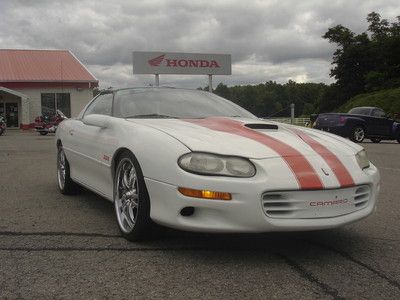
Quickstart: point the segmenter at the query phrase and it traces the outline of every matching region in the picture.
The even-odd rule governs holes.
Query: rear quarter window
[[[370,113],[371,109],[369,108],[354,108],[352,109],[347,113],[351,114],[366,115],[368,115],[366,116],[370,115]]]

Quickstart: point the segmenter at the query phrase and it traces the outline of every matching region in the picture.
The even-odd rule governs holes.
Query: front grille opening
[[[285,197],[283,195],[279,194],[267,194],[269,195],[265,195],[264,194],[263,199],[267,201],[280,200],[285,199]]]
[[[367,205],[368,201],[370,197],[370,190],[369,186],[362,186],[356,190],[354,198],[354,203],[355,207],[360,208]]]
[[[270,202],[268,203],[264,203],[264,206],[267,207],[287,207],[287,203],[281,202]]]
[[[267,214],[271,215],[269,216],[278,217],[287,217],[291,215],[292,213],[291,211],[283,210],[276,210],[272,211],[270,210],[266,210]]]
[[[355,212],[368,206],[371,196],[371,187],[367,185],[365,185],[348,188],[347,197],[349,204],[332,203],[335,199],[334,197],[335,193],[328,193],[332,199],[325,199],[324,190],[308,191],[292,191],[266,192],[261,196],[262,208],[265,214],[272,218],[300,219],[323,218],[335,217],[341,215]],[[318,193],[318,197],[311,197],[312,193]],[[319,205],[314,205],[319,201],[327,204]],[[311,202],[316,202],[312,206]]]

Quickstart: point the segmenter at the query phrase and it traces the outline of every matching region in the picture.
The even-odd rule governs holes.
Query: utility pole
[[[292,102],[290,106],[291,110],[291,122],[292,126],[294,124],[295,110],[295,104],[293,103]]]

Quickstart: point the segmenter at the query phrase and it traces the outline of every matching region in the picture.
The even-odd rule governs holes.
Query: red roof
[[[0,49],[0,82],[89,82],[98,83],[98,81],[74,55],[69,50],[26,50],[4,49]]]

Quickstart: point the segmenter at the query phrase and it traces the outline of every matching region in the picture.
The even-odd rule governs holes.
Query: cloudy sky
[[[155,79],[150,75],[132,75],[132,51],[160,51],[183,52],[226,53],[232,54],[232,76],[214,76],[214,84],[221,82],[229,85],[258,83],[272,80],[283,83],[290,79],[300,82],[333,82],[329,75],[330,64],[334,47],[321,37],[329,27],[341,24],[358,33],[365,31],[367,27],[365,19],[369,12],[376,11],[389,20],[400,14],[400,0],[373,1],[361,0],[336,1],[332,0],[279,0],[253,1],[249,0],[229,1],[210,0],[206,1],[189,0],[185,1],[137,0],[122,1],[118,0],[106,1],[82,0],[55,1],[51,0],[0,0],[0,48],[37,49],[70,49],[88,68],[99,79],[101,87],[142,86],[152,84]],[[193,88],[208,85],[207,76],[194,76],[160,75],[160,84]]]

